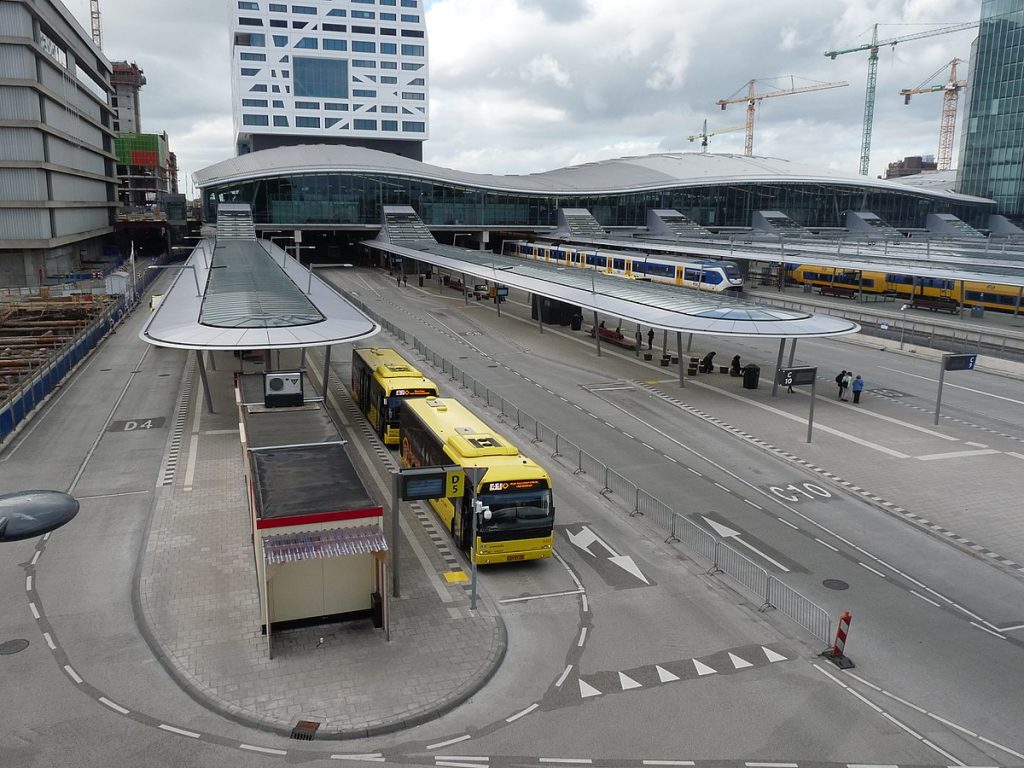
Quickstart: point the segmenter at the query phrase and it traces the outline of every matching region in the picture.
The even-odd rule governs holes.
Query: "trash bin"
[[[980,306],[972,306],[970,310],[970,318],[984,318],[984,307]]]
[[[570,324],[571,330],[577,331],[581,329],[583,317],[579,314],[573,314],[570,319]]]
[[[419,273],[418,280],[419,287],[423,287],[424,285],[424,275]]]
[[[759,366],[749,364],[743,368],[743,388],[750,389],[758,389],[759,377],[760,370]]]

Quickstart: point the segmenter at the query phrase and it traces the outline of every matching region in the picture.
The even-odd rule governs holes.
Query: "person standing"
[[[650,328],[647,334],[648,346],[648,350],[652,350],[653,346],[653,341],[655,334],[654,329]]]
[[[843,370],[835,377],[835,381],[838,387],[838,399],[842,400],[844,392],[844,386],[843,381],[845,376],[847,372]]]
[[[844,376],[841,384],[842,392],[840,400],[849,401],[848,394],[853,379],[852,372],[847,372]]]
[[[859,405],[861,393],[864,387],[864,381],[860,375],[856,375],[851,384],[851,389],[853,393],[853,403]]]

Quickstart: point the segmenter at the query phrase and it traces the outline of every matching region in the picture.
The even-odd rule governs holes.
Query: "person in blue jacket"
[[[853,404],[859,404],[861,393],[864,387],[864,381],[860,375],[856,375],[851,384],[851,389],[853,393]]]

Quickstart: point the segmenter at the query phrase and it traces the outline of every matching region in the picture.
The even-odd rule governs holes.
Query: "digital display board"
[[[458,465],[446,466],[422,467],[399,470],[400,484],[400,496],[403,501],[411,501],[459,497],[463,496],[465,485],[465,475]]]
[[[428,388],[408,388],[406,389],[397,389],[394,391],[394,395],[400,397],[432,397],[437,395],[435,390]]]
[[[944,356],[944,369],[949,371],[956,370],[973,370],[975,366],[977,354],[951,354]]]
[[[546,489],[548,487],[546,479],[530,479],[528,480],[523,480],[496,482],[486,483],[483,489],[484,492],[491,493],[498,493],[506,491],[516,491],[542,489]]]
[[[789,386],[795,386],[811,384],[815,381],[817,374],[817,367],[801,367],[799,368],[787,368],[779,369],[777,376],[777,381],[780,385]]]

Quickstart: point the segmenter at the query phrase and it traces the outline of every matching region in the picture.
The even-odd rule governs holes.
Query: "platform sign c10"
[[[780,368],[777,374],[777,383],[784,386],[797,386],[811,384],[815,381],[817,374],[817,367],[799,367],[797,368]]]
[[[975,366],[977,354],[948,354],[943,356],[943,368],[948,371],[959,370],[973,370]]]

